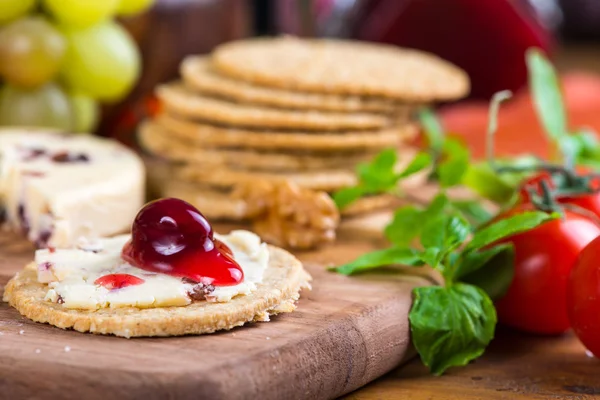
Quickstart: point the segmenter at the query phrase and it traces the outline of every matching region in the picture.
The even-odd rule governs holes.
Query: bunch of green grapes
[[[99,103],[111,103],[124,98],[138,79],[140,71],[140,53],[129,33],[113,20],[113,16],[137,14],[150,7],[154,0],[0,0],[0,126],[40,126],[80,132],[91,132],[98,122]]]

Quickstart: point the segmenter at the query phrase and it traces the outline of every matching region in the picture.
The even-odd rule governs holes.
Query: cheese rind
[[[145,173],[142,161],[135,153],[115,141],[87,135],[68,135],[38,130],[25,130],[5,129],[0,131],[0,208],[4,209],[5,224],[14,230],[26,232],[28,238],[40,246],[67,247],[75,244],[79,237],[96,237],[109,236],[129,231],[130,222],[144,203],[145,187]]]
[[[51,250],[43,249],[36,252],[35,261],[38,267],[37,277],[39,282],[48,284],[47,301],[59,303],[65,308],[94,310],[101,308],[135,307],[142,308],[177,306],[184,306],[193,302],[189,294],[194,286],[181,278],[159,273],[148,272],[133,266],[121,259],[121,251],[125,243],[130,239],[130,235],[121,235],[113,238],[99,239],[91,247],[88,243],[84,248],[56,249]],[[262,281],[264,273],[269,263],[269,253],[266,244],[261,242],[259,237],[248,231],[233,231],[227,235],[214,235],[232,250],[234,258],[239,264],[244,272],[244,281],[234,286],[218,286],[206,297],[206,301],[219,302],[227,302],[236,296],[251,294]],[[126,274],[135,276],[143,280],[141,284],[110,290],[94,282],[99,278],[111,274]]]

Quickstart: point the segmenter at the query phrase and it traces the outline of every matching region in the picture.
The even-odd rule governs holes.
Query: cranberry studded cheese
[[[262,281],[264,272],[269,263],[269,253],[267,247],[255,234],[245,231],[234,231],[227,235],[215,235],[216,239],[227,247],[233,257],[243,270],[243,276],[240,282],[225,286],[194,281],[185,277],[140,269],[125,261],[122,256],[122,250],[131,238],[130,234],[88,242],[83,242],[73,249],[46,249],[38,250],[35,257],[38,281],[48,285],[46,301],[57,303],[68,309],[88,309],[129,307],[148,308],[175,306],[185,306],[197,300],[205,300],[211,302],[226,302],[238,295],[246,295],[256,290],[256,285]]]
[[[135,153],[115,141],[86,135],[69,135],[39,130],[15,129],[0,130],[0,222],[3,226],[22,233],[39,247],[65,247],[75,245],[80,237],[94,238],[112,235],[128,231],[130,223],[143,203],[145,174],[143,163]]]

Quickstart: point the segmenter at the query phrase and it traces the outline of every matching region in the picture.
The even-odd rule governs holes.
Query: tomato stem
[[[486,138],[486,154],[487,160],[491,168],[496,171],[498,167],[495,161],[495,137],[498,127],[498,116],[501,103],[511,98],[513,92],[506,90],[505,91],[501,91],[494,94],[490,103],[488,122],[488,126]]]

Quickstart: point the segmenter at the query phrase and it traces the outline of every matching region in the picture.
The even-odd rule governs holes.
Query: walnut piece
[[[253,229],[266,241],[280,246],[298,249],[307,249],[316,247],[335,241],[335,234],[340,218],[339,211],[330,197],[327,193],[298,187],[297,185],[285,180],[276,182],[268,181],[255,181],[246,185],[238,187],[233,195],[243,199],[247,202],[248,212],[253,223]]]

